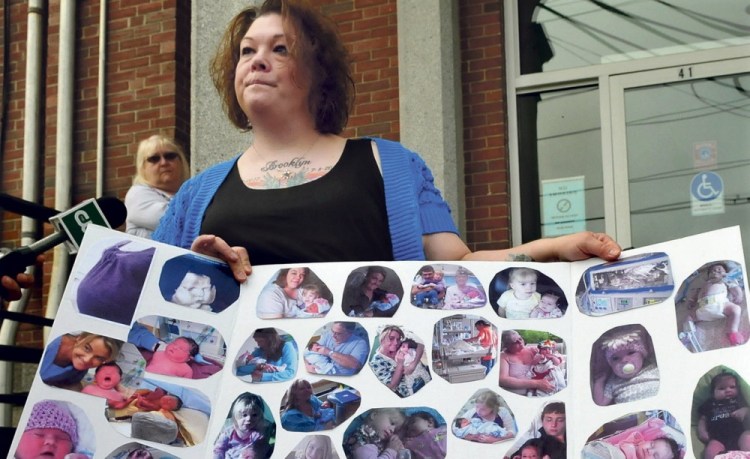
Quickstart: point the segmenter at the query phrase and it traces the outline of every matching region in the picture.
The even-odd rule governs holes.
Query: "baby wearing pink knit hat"
[[[593,346],[592,354],[599,353],[598,357],[593,355],[594,359],[599,361],[599,365],[593,365],[592,372],[594,379],[592,387],[593,399],[596,404],[602,406],[633,401],[657,395],[659,384],[659,372],[653,354],[650,337],[644,327],[634,324],[614,328],[605,333]],[[605,366],[602,361],[606,362]]]
[[[73,452],[78,444],[78,429],[76,420],[64,403],[50,400],[44,400],[35,404],[25,427],[14,456],[15,459],[30,459],[40,457],[48,457],[54,459],[71,459],[88,458],[88,456]]]

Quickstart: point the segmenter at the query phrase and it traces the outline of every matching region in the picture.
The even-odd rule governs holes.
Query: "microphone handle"
[[[0,277],[7,275],[14,279],[19,274],[25,271],[26,267],[35,263],[38,255],[67,240],[65,233],[60,232],[56,232],[28,246],[18,248],[8,253],[4,256],[0,257]],[[0,285],[0,298],[5,298],[7,293],[4,288]]]

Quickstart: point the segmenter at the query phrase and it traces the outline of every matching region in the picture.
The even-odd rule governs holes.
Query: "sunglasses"
[[[146,158],[146,161],[152,164],[157,164],[161,161],[162,157],[167,161],[173,161],[179,158],[178,153],[174,152],[164,152],[166,153],[153,155]]]

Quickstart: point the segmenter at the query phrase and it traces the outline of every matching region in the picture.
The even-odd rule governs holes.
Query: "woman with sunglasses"
[[[182,148],[169,138],[158,134],[150,137],[140,142],[137,152],[136,161],[137,171],[133,181],[133,185],[127,193],[125,199],[125,203],[127,210],[126,229],[127,233],[141,237],[150,238],[166,209],[168,204],[181,185],[189,176],[189,167]]]

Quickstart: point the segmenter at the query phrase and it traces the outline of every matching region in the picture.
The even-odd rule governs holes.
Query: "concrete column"
[[[251,142],[251,134],[241,132],[231,124],[222,111],[221,102],[209,75],[209,65],[229,21],[240,11],[251,3],[246,0],[223,0],[218,2],[194,2],[192,9],[191,64],[191,172],[195,174],[218,162],[233,157],[244,150]]]
[[[453,211],[454,219],[462,231],[465,225],[464,208],[464,191],[461,84],[460,79],[460,49],[458,19],[458,3],[453,0],[397,0],[400,119],[400,140],[407,147],[419,153],[431,167],[437,184]]]

